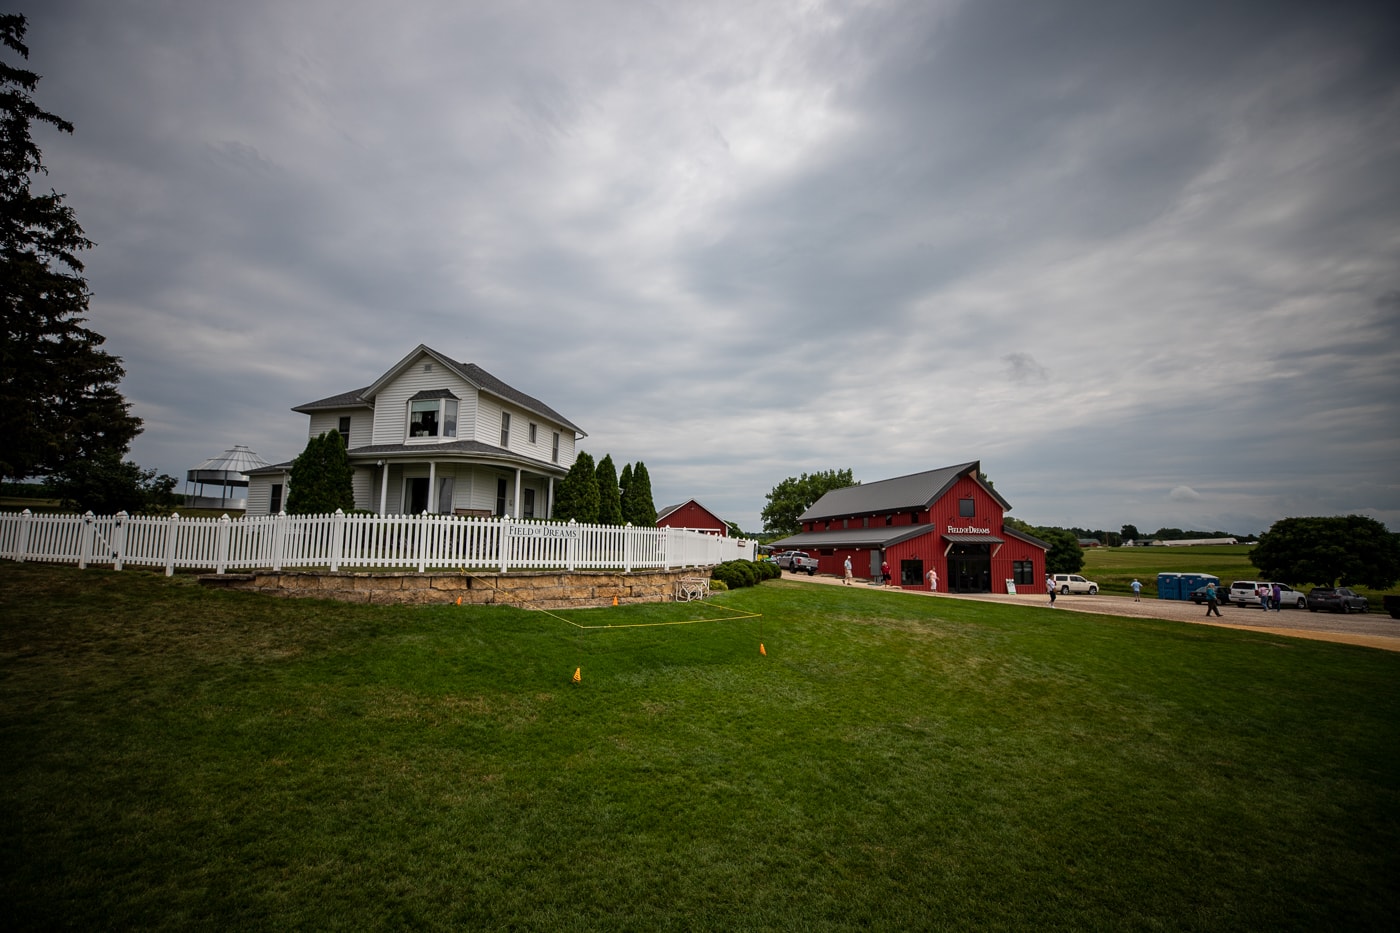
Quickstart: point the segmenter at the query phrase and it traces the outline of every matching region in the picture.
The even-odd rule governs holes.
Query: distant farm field
[[[355,606],[205,590],[189,578],[0,562],[0,913],[9,928],[512,929],[951,929],[1390,930],[1400,902],[1400,654],[1226,629],[779,580],[701,603],[640,605],[552,614],[500,608]]]

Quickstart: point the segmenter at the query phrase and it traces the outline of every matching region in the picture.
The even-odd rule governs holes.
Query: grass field
[[[1223,629],[777,581],[695,602],[542,614],[504,608],[358,606],[204,590],[187,578],[0,562],[0,915],[8,928],[517,929],[901,929],[1391,930],[1400,899],[1400,654]]]

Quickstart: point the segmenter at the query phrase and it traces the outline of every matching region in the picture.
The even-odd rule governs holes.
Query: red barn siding
[[[692,500],[657,522],[658,527],[687,528],[713,532],[727,537],[728,527],[725,522]]]

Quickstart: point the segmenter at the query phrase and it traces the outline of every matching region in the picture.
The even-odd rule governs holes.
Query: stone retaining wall
[[[690,568],[685,570],[616,572],[525,571],[506,573],[438,573],[260,572],[200,576],[200,584],[294,598],[317,598],[380,604],[447,604],[503,605],[533,609],[552,609],[673,600],[680,579],[710,576],[707,568]]]

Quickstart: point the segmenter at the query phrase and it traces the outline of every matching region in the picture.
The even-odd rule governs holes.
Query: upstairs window
[[[560,436],[558,432],[553,432],[552,449],[552,462],[559,463],[560,443]]]
[[[959,516],[966,518],[975,517],[975,500],[970,497],[959,499]]]
[[[416,398],[410,401],[409,424],[409,438],[455,438],[457,434],[458,401],[454,398],[440,397],[436,398]]]
[[[511,417],[509,413],[503,412],[501,418],[500,447],[509,448]]]
[[[529,442],[532,446],[537,443],[537,425],[531,421],[528,426],[528,436]]]
[[[344,447],[348,450],[350,442],[350,434],[351,418],[348,416],[341,416],[338,422],[338,432],[342,439]]]

